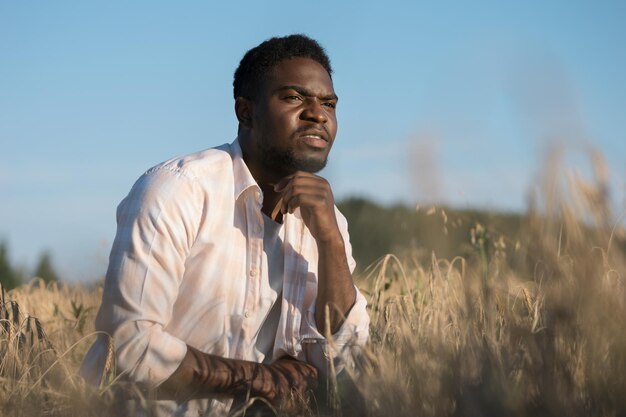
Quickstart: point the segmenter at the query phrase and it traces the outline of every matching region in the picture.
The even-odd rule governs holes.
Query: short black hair
[[[250,99],[254,99],[267,75],[277,64],[284,60],[294,58],[309,58],[315,60],[327,70],[328,74],[332,77],[332,70],[330,61],[323,47],[316,41],[303,34],[295,34],[283,37],[275,37],[268,39],[246,53],[241,60],[239,65],[234,74],[233,89],[234,98],[243,97]]]

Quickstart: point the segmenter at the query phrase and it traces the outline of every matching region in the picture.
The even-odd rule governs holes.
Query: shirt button
[[[258,272],[256,268],[254,268],[250,270],[250,275],[252,276],[256,276]]]
[[[256,226],[254,229],[255,233],[259,234],[260,232],[261,234],[261,228],[260,226]]]
[[[245,318],[249,318],[250,316],[250,312],[246,310],[244,314]]]

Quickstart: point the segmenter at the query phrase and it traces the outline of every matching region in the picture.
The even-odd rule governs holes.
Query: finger
[[[321,195],[311,194],[297,194],[292,196],[289,200],[285,200],[283,204],[283,214],[287,213],[287,212],[292,214],[296,208],[314,208],[322,206],[325,202],[325,198]]]
[[[315,187],[301,187],[291,189],[283,197],[283,204],[282,209],[284,213],[288,212],[293,213],[294,210],[299,207],[303,208],[308,207],[315,207],[324,204],[328,202],[328,193],[323,188]]]
[[[285,183],[280,185],[280,192],[284,197],[286,193],[288,193],[290,189],[299,189],[303,190],[316,188],[322,190],[329,190],[330,192],[330,187],[326,180],[318,177],[292,177],[289,181]]]
[[[287,212],[288,202],[294,197],[300,195],[313,195],[323,197],[327,194],[325,188],[320,186],[316,184],[311,185],[305,184],[299,184],[297,185],[292,182],[284,189],[281,195],[282,202],[282,206],[281,208],[283,213]]]
[[[314,174],[312,174],[307,172],[299,171],[295,173],[285,177],[279,181],[274,185],[274,191],[279,192],[285,188],[288,184],[293,182],[297,183],[301,182],[320,183],[327,183],[327,181],[323,178]]]

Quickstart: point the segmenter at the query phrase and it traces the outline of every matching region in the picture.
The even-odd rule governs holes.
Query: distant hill
[[[421,261],[430,259],[433,251],[438,258],[452,259],[456,256],[466,257],[476,251],[471,242],[471,229],[480,224],[489,230],[493,239],[505,237],[508,242],[514,244],[511,239],[520,235],[526,216],[512,213],[502,213],[474,210],[461,210],[444,207],[408,207],[404,205],[383,206],[363,198],[350,198],[338,203],[338,207],[348,220],[353,252],[359,269],[362,270],[387,253],[399,255],[410,253]]]
[[[547,239],[557,246],[568,245],[569,239],[563,227],[563,220],[558,217],[542,218],[536,213],[532,215],[481,210],[454,209],[442,206],[410,207],[403,205],[384,206],[363,198],[349,198],[336,204],[347,218],[354,258],[357,262],[357,271],[362,271],[386,254],[393,254],[404,258],[408,257],[422,265],[428,265],[433,254],[439,259],[451,260],[459,255],[470,262],[477,261],[479,256],[485,256],[488,261],[497,253],[502,254],[507,264],[520,274],[529,277],[536,273],[536,267],[543,256],[536,242]],[[626,233],[623,228],[617,229],[610,218],[603,218],[599,227],[597,222],[585,222],[584,217],[578,228],[568,228],[570,232],[587,237],[590,242],[596,239],[599,245],[596,249],[606,250],[608,239],[602,236],[611,235],[611,245],[616,248],[626,257]],[[472,233],[482,235],[482,247],[472,237]]]

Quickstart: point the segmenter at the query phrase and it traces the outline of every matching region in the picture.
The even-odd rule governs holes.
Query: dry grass
[[[430,264],[420,264],[409,256],[401,260],[387,255],[358,279],[370,299],[371,342],[359,364],[359,375],[353,375],[369,416],[626,416],[626,336],[621,322],[626,315],[626,269],[624,229],[611,215],[601,181],[586,183],[577,178],[545,184],[555,198],[541,200],[530,210],[523,236],[505,237],[477,224],[469,235],[476,250],[473,258],[444,260],[433,255]],[[107,415],[110,402],[106,389],[92,390],[75,376],[83,354],[93,340],[93,321],[101,290],[35,284],[12,290],[7,297],[0,336],[0,414],[16,416],[48,415],[59,416]],[[355,414],[355,398],[340,398],[344,415]],[[331,413],[341,415],[339,408]]]
[[[371,416],[626,416],[626,336],[622,322],[626,314],[626,269],[624,228],[613,219],[606,196],[605,177],[598,174],[591,183],[574,176],[563,179],[550,176],[545,198],[531,210],[522,236],[506,239],[478,225],[470,233],[477,253],[470,259],[439,260],[434,255],[429,266],[386,257],[371,272],[372,341],[358,385],[365,398]]]
[[[105,391],[100,391],[87,386],[77,375],[78,368],[86,351],[95,338],[93,323],[96,309],[101,297],[101,289],[87,290],[81,287],[59,286],[55,283],[46,286],[43,281],[37,280],[3,294],[0,310],[0,381],[0,415],[20,417],[45,415],[50,416],[87,416],[106,415],[111,396]]]

